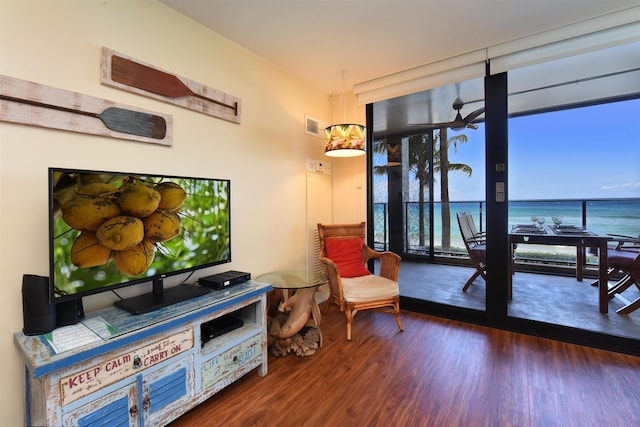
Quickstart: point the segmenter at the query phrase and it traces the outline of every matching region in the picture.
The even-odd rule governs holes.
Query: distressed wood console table
[[[110,336],[99,340],[76,349],[55,353],[44,335],[26,336],[20,331],[13,337],[25,364],[26,394],[26,425],[76,426],[81,425],[164,425],[208,398],[255,368],[260,376],[267,375],[266,293],[272,289],[270,285],[250,281],[222,291],[216,291],[148,313],[134,316],[114,307],[92,313],[82,322],[88,326],[98,318],[109,324]],[[242,320],[242,326],[217,336],[209,334],[208,326],[224,317]]]

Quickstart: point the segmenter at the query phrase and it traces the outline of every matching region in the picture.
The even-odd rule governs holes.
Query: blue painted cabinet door
[[[137,402],[137,388],[135,382],[131,382],[114,391],[94,400],[90,403],[80,407],[63,415],[63,425],[83,427],[88,426],[137,426],[139,423],[139,414]]]
[[[143,375],[142,387],[143,411],[143,425],[164,425],[173,420],[188,409],[187,405],[194,397],[194,370],[193,356],[189,355],[149,373]]]

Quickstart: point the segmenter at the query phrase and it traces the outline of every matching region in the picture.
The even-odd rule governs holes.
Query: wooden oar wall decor
[[[101,80],[102,84],[167,102],[176,105],[234,123],[240,123],[241,111],[241,99],[221,91],[209,87],[184,77],[178,76],[163,70],[107,48],[103,46],[102,50],[101,73]]]
[[[172,146],[172,116],[164,114],[145,111],[141,109],[78,93],[39,84],[7,76],[0,75],[0,121],[10,122],[69,131]]]

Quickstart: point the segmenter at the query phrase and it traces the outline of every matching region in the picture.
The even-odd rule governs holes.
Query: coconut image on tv
[[[231,261],[230,216],[230,180],[217,179],[49,168],[50,271],[51,302],[59,302],[144,282],[153,282],[156,299],[169,300],[170,295],[161,291],[163,277],[212,266]]]

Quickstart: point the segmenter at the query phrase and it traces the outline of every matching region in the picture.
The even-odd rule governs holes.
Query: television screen
[[[143,282],[154,282],[155,299],[161,298],[162,277],[212,266],[231,261],[230,218],[230,180],[51,168],[49,168],[50,224],[50,294],[53,303],[60,302]],[[170,304],[171,298],[184,299],[189,296],[175,295],[159,306]]]

